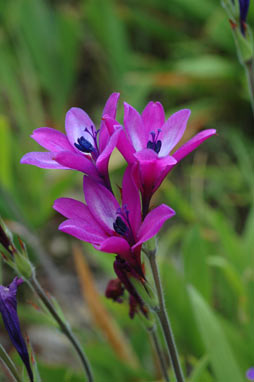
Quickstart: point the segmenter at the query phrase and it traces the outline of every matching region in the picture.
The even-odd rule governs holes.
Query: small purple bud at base
[[[110,298],[117,302],[122,302],[121,296],[122,297],[124,292],[124,288],[122,285],[121,281],[117,278],[118,279],[114,279],[110,280],[108,284],[105,292],[105,296],[108,298]]]

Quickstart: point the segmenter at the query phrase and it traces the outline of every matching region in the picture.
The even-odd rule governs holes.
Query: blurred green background
[[[54,199],[61,196],[70,196],[82,199],[82,174],[66,171],[45,170],[19,164],[20,158],[28,151],[40,151],[40,147],[29,136],[36,127],[48,126],[64,131],[65,112],[72,106],[82,107],[99,124],[104,103],[112,91],[119,91],[121,95],[118,116],[121,122],[123,112],[122,101],[126,101],[141,111],[149,100],[159,101],[164,105],[167,115],[181,108],[191,108],[192,114],[184,141],[203,128],[216,128],[218,134],[179,164],[163,184],[153,203],[165,202],[175,209],[177,215],[160,234],[159,258],[166,300],[181,358],[189,382],[244,382],[246,369],[254,365],[254,180],[253,122],[244,71],[238,62],[229,23],[219,1],[185,0],[92,0],[76,1],[10,0],[0,2],[0,214],[14,231],[26,241],[43,285],[58,298],[67,316],[82,340],[91,361],[98,382],[121,381],[159,381],[158,369],[149,339],[137,320],[130,321],[127,307],[106,300],[103,295],[107,282],[112,276],[113,256],[98,253],[89,246],[84,246],[85,258],[92,270],[95,284],[101,295],[100,304],[106,308],[112,322],[116,321],[122,333],[122,347],[130,346],[131,359],[120,359],[107,330],[97,319],[89,300],[91,284],[82,289],[86,297],[83,302],[71,244],[73,240],[56,230],[62,218],[51,209]],[[70,350],[49,320],[37,311],[29,301],[33,299],[23,288],[24,296],[20,312],[24,325],[35,348],[43,381],[82,381],[82,374],[76,361],[67,362]],[[125,165],[114,155],[111,164],[113,182],[119,183]],[[7,283],[12,276],[4,266],[3,282]],[[9,341],[1,328],[1,341],[8,349]],[[252,2],[248,20],[250,25],[254,25],[253,4]]]

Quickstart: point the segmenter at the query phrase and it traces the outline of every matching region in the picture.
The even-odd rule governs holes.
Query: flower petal
[[[74,219],[76,218],[90,221],[93,217],[90,212],[90,211],[87,206],[83,203],[77,200],[70,198],[59,198],[54,201],[53,208],[65,217],[70,219]]]
[[[106,188],[102,185],[94,181],[90,178],[84,176],[84,189],[85,199],[88,207],[91,213],[97,221],[103,228],[108,234],[114,234],[113,223],[115,222],[117,214],[117,210],[120,208],[119,204],[111,192]]]
[[[106,114],[113,118],[115,118],[116,117],[117,105],[120,95],[120,94],[121,93],[115,92],[111,94],[106,102],[102,115],[104,115]]]
[[[103,241],[97,248],[99,250],[104,252],[117,254],[123,257],[124,258],[128,258],[130,253],[130,246],[126,240],[120,237],[114,236],[112,236]]]
[[[90,176],[99,181],[101,181],[99,174],[93,162],[89,159],[83,155],[74,152],[62,151],[63,152],[56,153],[54,156],[55,161],[61,165],[67,167],[67,168],[77,170],[82,172]]]
[[[153,150],[149,149],[145,149],[135,154],[135,156],[139,163],[141,186],[140,184],[141,191],[145,191],[152,194],[157,188],[158,181],[161,177],[161,174],[165,172],[165,170],[173,167],[177,163],[175,159],[171,156],[167,156],[160,159],[157,154]]]
[[[156,133],[159,129],[161,129],[165,121],[165,115],[163,107],[160,102],[151,102],[153,101],[149,102],[145,108],[142,113],[142,118],[144,126],[144,129],[147,141],[151,138],[150,134],[152,130]]]
[[[70,144],[66,136],[66,135],[59,131],[52,128],[44,127],[34,130],[31,136],[33,139],[43,147],[48,150],[53,152],[66,151],[71,150],[69,151],[74,151],[74,149]]]
[[[162,131],[160,136],[161,138],[162,145],[159,153],[159,157],[162,157],[168,155],[172,149],[173,149],[183,136],[191,111],[188,109],[184,109],[175,113],[167,120],[162,128]]]
[[[141,205],[139,191],[134,181],[132,171],[132,166],[128,166],[125,171],[123,178],[122,189],[122,206],[126,205],[129,212],[129,217],[130,223],[133,233],[136,239],[138,230],[140,226],[141,222]]]
[[[173,154],[172,155],[178,162],[195,149],[204,141],[217,133],[215,129],[208,129],[203,131],[202,131],[196,135],[182,146]]]
[[[140,228],[138,235],[138,241],[133,248],[134,248],[153,237],[156,235],[166,220],[170,219],[171,218],[175,215],[175,211],[168,206],[164,204],[161,205],[155,208],[150,212],[148,213],[143,222]]]
[[[101,152],[96,161],[96,166],[99,173],[104,176],[108,176],[108,163],[112,152],[116,146],[118,141],[120,132],[121,132],[121,128],[114,132],[112,136],[108,138],[107,144],[102,152]],[[106,125],[105,128],[107,129]]]
[[[60,225],[58,229],[83,241],[88,242],[94,245],[98,245],[103,241],[105,240],[106,236],[106,235],[103,230],[100,229],[98,223],[94,221],[94,219],[89,222],[82,219],[74,218],[76,219],[70,219],[66,220],[62,223]]]
[[[87,132],[85,132],[85,129],[88,129],[90,132],[93,128],[95,131],[95,127],[93,122],[85,111],[79,108],[72,107],[68,112],[67,111],[65,122],[65,127],[67,136],[70,143],[70,144],[74,147],[75,151],[80,152],[74,145],[75,142],[76,144],[78,139],[82,136],[87,140],[94,146],[94,141],[91,135]]]
[[[117,143],[117,147],[125,159],[128,163],[132,163],[136,160],[135,159],[133,155],[135,152],[134,146],[132,144],[130,140],[127,136],[126,131],[122,129],[122,127],[118,122],[107,115],[104,115],[103,118],[110,134],[111,136],[117,129],[121,129],[120,135]]]
[[[21,159],[20,163],[24,164],[28,164],[36,166],[40,168],[51,169],[69,169],[69,167],[66,167],[62,165],[55,161],[55,154],[51,152],[32,152],[25,154]]]
[[[145,133],[142,119],[139,113],[131,106],[126,103],[124,103],[124,126],[127,133],[136,151],[140,151],[141,150],[147,146],[147,138]]]
[[[107,115],[115,120],[117,108],[117,104],[120,96],[120,93],[112,93],[108,99],[106,103],[103,111],[102,116]],[[103,119],[102,119],[100,128],[99,141],[99,148],[100,152],[103,151],[106,145],[109,138],[109,134],[107,129],[105,129],[105,123]]]

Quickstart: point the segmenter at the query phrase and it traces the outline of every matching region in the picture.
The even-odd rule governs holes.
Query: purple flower
[[[141,115],[131,106],[126,103],[124,105],[124,130],[120,131],[117,147],[129,164],[138,163],[138,171],[136,171],[136,181],[141,191],[142,195],[144,216],[146,215],[152,194],[156,191],[168,173],[178,162],[201,144],[205,140],[216,133],[215,129],[205,130],[199,133],[182,146],[176,150],[173,154],[169,155],[182,138],[190,115],[190,110],[186,109],[181,110],[171,115],[169,119],[165,121],[165,115],[163,107],[159,102],[149,102],[145,108]],[[103,116],[109,130],[110,134],[114,134],[120,127],[119,123],[109,116],[105,115]]]
[[[245,35],[246,25],[245,25],[248,13],[249,8],[250,0],[239,0],[240,14],[240,26],[242,34]]]
[[[7,287],[0,285],[0,309],[5,327],[13,344],[25,365],[31,382],[33,382],[33,375],[30,364],[28,351],[23,337],[21,332],[19,320],[17,313],[17,304],[16,295],[18,286],[24,281],[21,278],[15,277],[11,284]]]
[[[60,230],[74,236],[79,239],[90,243],[97,249],[104,252],[117,254],[128,263],[132,270],[141,275],[142,274],[140,255],[140,249],[142,244],[157,234],[164,222],[175,214],[171,208],[163,204],[152,210],[146,217],[142,223],[141,218],[141,207],[139,191],[133,179],[132,168],[128,166],[123,177],[122,192],[122,204],[121,206],[111,192],[102,185],[97,183],[90,178],[84,176],[84,192],[86,204],[70,198],[61,198],[56,200],[54,204],[54,208],[68,219],[59,226]]]
[[[252,367],[248,369],[246,373],[246,378],[250,381],[254,381],[254,367]]]
[[[45,127],[39,128],[34,131],[31,137],[43,147],[49,151],[45,152],[32,152],[25,154],[21,160],[21,163],[34,165],[38,167],[50,169],[74,169],[83,172],[97,181],[105,184],[110,190],[110,185],[108,173],[108,164],[110,156],[117,142],[120,130],[110,136],[104,121],[101,122],[100,130],[96,130],[95,125],[86,112],[79,108],[72,108],[67,112],[65,123],[66,135],[61,132],[51,128]],[[102,114],[107,114],[114,119],[116,115],[117,104],[120,93],[113,93],[107,101]]]

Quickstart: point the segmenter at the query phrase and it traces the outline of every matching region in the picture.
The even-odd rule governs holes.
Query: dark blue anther
[[[82,136],[76,140],[79,143],[74,143],[75,147],[79,150],[86,153],[92,153],[94,150],[94,148],[90,142]]]
[[[159,152],[161,148],[161,144],[162,144],[160,140],[159,140],[156,142],[148,141],[147,146],[147,148],[154,150],[156,153],[160,153]]]
[[[240,25],[242,34],[245,35],[245,31],[246,27],[245,25],[248,13],[249,8],[250,0],[239,0],[240,14]]]
[[[128,229],[127,225],[124,222],[120,216],[118,216],[113,224],[113,227],[116,233],[121,234],[119,235],[123,236],[127,233]]]
[[[157,154],[160,152],[161,147],[162,143],[161,140],[158,140],[158,137],[161,131],[161,129],[158,129],[157,136],[154,131],[151,132],[152,140],[149,140],[147,144],[147,148],[154,150]]]

